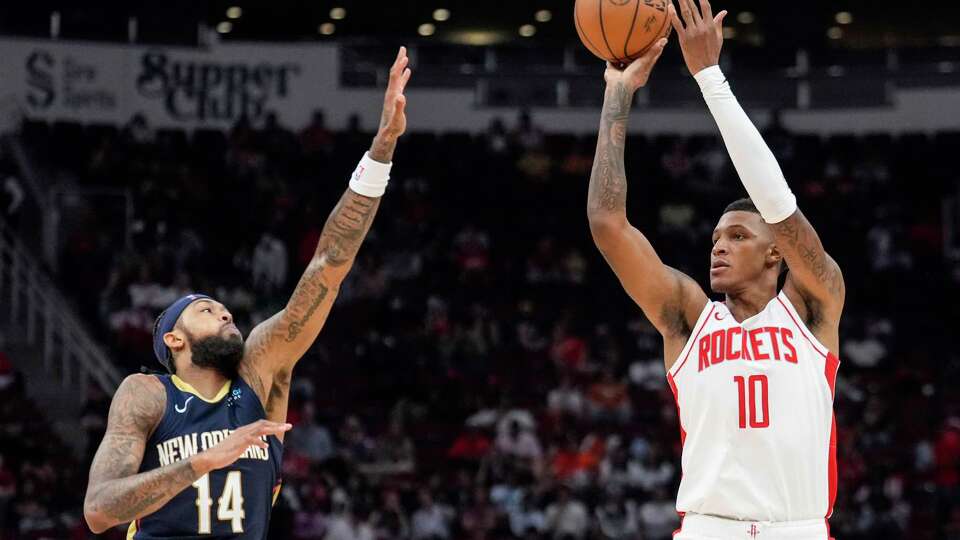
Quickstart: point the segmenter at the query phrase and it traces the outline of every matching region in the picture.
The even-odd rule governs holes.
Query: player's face
[[[218,336],[227,339],[238,339],[242,342],[243,336],[234,323],[232,315],[223,304],[213,300],[199,300],[188,306],[181,316],[181,322],[194,338],[201,339],[214,336]]]
[[[233,322],[232,316],[222,304],[208,300],[201,300],[188,307],[181,316],[180,322],[182,326],[181,331],[190,350],[192,363],[198,367],[214,369],[230,380],[236,377],[238,367],[243,355],[243,337]]]
[[[758,279],[773,265],[779,265],[778,261],[773,255],[773,236],[768,226],[757,213],[743,211],[733,211],[723,214],[720,219],[712,237],[713,247],[711,251],[710,286],[715,293],[726,293],[735,291]]]

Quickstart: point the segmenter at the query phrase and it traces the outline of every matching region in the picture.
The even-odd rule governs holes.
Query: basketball
[[[580,40],[593,54],[600,58],[616,64],[626,64],[640,56],[659,38],[669,33],[671,27],[667,12],[667,0],[576,0],[574,12],[575,24]]]

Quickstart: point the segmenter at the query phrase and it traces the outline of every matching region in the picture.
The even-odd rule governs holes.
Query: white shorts
[[[825,519],[784,522],[756,522],[735,520],[697,514],[688,513],[683,516],[680,530],[674,534],[673,540],[829,540],[828,526]]]

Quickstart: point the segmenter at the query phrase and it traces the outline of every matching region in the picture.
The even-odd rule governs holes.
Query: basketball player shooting
[[[106,433],[92,462],[83,515],[95,534],[122,523],[131,522],[128,538],[140,539],[217,537],[221,538],[266,539],[271,508],[279,489],[283,436],[291,427],[286,420],[292,369],[317,337],[374,218],[388,181],[395,145],[406,128],[404,89],[411,75],[405,48],[401,48],[391,69],[379,129],[371,147],[354,172],[348,188],[326,222],[313,257],[284,309],[254,328],[245,342],[226,307],[206,295],[192,294],[178,300],[160,315],[154,328],[154,353],[171,374],[162,376],[138,374],[125,378],[112,400]]]
[[[667,41],[664,37],[622,71],[609,64],[605,72],[606,87],[597,147],[588,193],[588,217],[594,241],[626,290],[663,337],[666,375],[679,409],[683,471],[676,506],[683,519],[677,540],[734,539],[826,539],[836,489],[834,385],[838,365],[839,323],[844,302],[844,282],[838,265],[825,251],[814,228],[802,214],[773,154],[739,105],[718,65],[725,11],[714,17],[709,1],[701,0],[702,11],[692,0],[679,0],[680,15],[672,4],[667,11],[679,39],[685,62],[699,85],[749,197],[728,205],[713,231],[709,276],[711,291],[725,296],[722,302],[711,301],[695,280],[662,262],[645,236],[628,222],[626,211],[627,185],[623,158],[627,123],[634,92],[645,84]],[[783,263],[789,267],[782,290],[776,290]]]

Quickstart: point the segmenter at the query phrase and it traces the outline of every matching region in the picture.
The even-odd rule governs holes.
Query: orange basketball
[[[618,64],[625,64],[640,56],[659,38],[668,34],[671,28],[667,12],[667,0],[576,0],[574,12],[575,24],[581,41],[592,53],[602,59]]]

